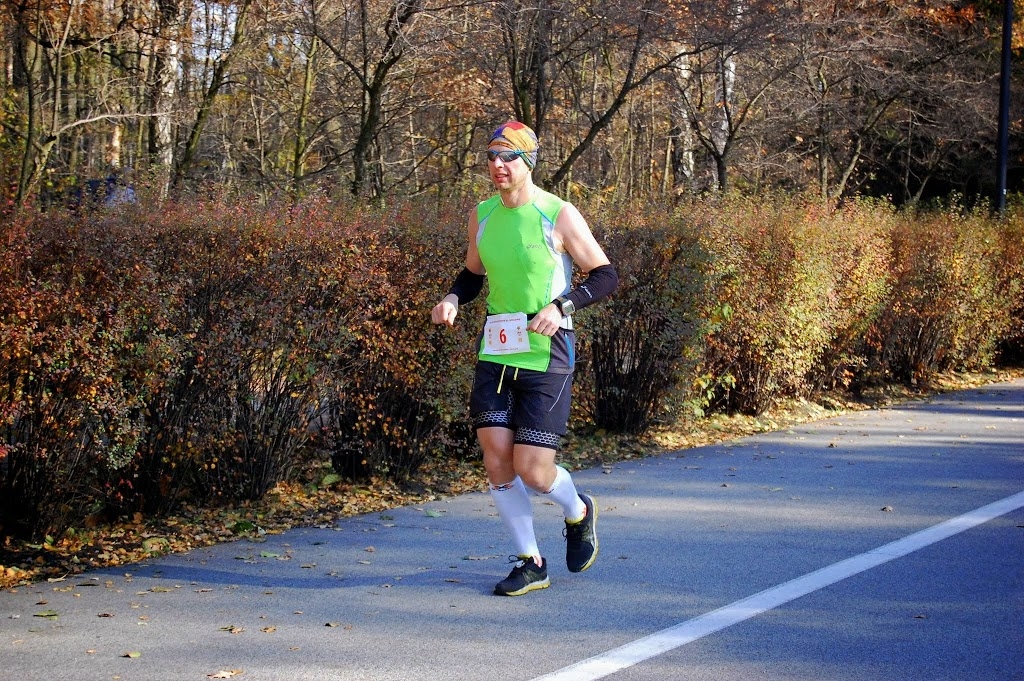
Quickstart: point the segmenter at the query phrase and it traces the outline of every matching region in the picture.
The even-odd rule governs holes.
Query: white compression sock
[[[522,556],[540,556],[533,525],[532,503],[527,490],[521,479],[517,476],[512,482],[502,485],[488,485],[490,493],[498,512],[511,536],[517,555]]]
[[[556,466],[557,470],[556,478],[550,489],[543,493],[561,506],[566,519],[572,522],[582,520],[586,512],[586,507],[579,495],[569,472],[560,466]]]

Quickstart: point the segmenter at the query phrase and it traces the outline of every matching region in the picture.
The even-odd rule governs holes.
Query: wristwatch
[[[571,299],[565,296],[560,296],[553,301],[554,303],[559,309],[564,317],[571,316],[575,311],[575,306]]]

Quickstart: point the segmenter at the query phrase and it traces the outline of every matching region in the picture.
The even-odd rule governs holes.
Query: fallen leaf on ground
[[[371,487],[340,480],[325,488],[323,467],[317,462],[299,473],[298,479],[278,483],[262,500],[240,507],[204,508],[186,504],[175,515],[148,517],[140,513],[132,518],[52,539],[43,552],[38,541],[12,540],[3,547],[5,555],[0,572],[0,590],[38,582],[51,583],[80,578],[85,570],[128,564],[151,558],[155,550],[170,552],[179,553],[236,539],[263,540],[265,534],[276,534],[294,527],[333,527],[338,518],[373,513],[383,514],[381,520],[394,520],[391,509],[437,502],[436,490],[442,490],[446,496],[480,491],[487,482],[481,463],[438,459],[425,464],[420,474],[425,492],[409,493],[400,483],[382,478],[374,479]],[[821,416],[825,410],[808,410],[806,401],[785,401],[772,408],[771,417],[721,416],[656,425],[644,436],[617,435],[596,429],[582,428],[568,435],[563,453],[573,468],[606,467],[621,461],[722,442],[760,432],[771,426],[786,430]],[[997,373],[941,374],[928,386],[911,390],[901,386],[883,386],[868,391],[854,399],[842,391],[823,397],[829,415],[886,406],[927,394],[983,385],[1024,376],[1021,369],[1003,369]],[[854,432],[843,434],[850,438],[869,434]],[[130,573],[125,574],[125,582],[132,582]],[[104,585],[115,588],[112,579]],[[835,421],[834,426],[851,424]]]

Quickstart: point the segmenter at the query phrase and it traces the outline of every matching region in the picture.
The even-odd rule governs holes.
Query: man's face
[[[519,154],[509,160],[502,159],[497,153],[507,157],[511,155],[510,151],[507,147],[497,146],[490,146],[488,150],[488,164],[490,176],[493,184],[498,191],[516,190],[525,184],[531,172],[529,167]]]

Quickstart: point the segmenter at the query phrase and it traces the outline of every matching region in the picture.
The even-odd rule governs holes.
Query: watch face
[[[560,298],[561,303],[560,305],[562,312],[563,316],[569,316],[573,314],[575,310],[575,306],[571,300],[567,298]]]

